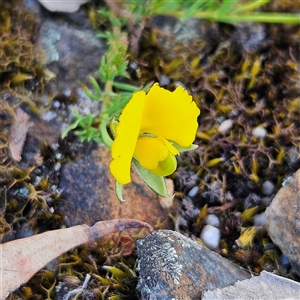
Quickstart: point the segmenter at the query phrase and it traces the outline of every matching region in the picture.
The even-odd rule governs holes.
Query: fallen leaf
[[[22,150],[25,142],[27,131],[29,127],[28,121],[29,119],[29,115],[22,110],[19,106],[16,110],[16,117],[14,122],[11,126],[9,136],[9,148],[13,159],[18,162],[22,159],[21,156]]]
[[[22,284],[27,282],[33,275],[51,261],[68,250],[79,245],[101,237],[107,234],[121,231],[125,229],[145,227],[152,231],[152,226],[147,223],[133,219],[117,219],[98,222],[92,227],[85,225],[80,225],[69,228],[55,230],[36,235],[26,238],[16,240],[0,245],[0,300],[5,299],[8,295]]]

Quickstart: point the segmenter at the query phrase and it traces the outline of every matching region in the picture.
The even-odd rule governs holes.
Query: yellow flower
[[[119,118],[119,123],[116,129],[116,136],[111,149],[113,159],[110,165],[111,174],[122,184],[126,184],[131,181],[130,172],[131,163],[133,158],[137,159],[141,166],[147,169],[154,174],[160,176],[166,176],[172,174],[175,170],[177,166],[175,155],[179,155],[179,151],[176,146],[187,148],[191,146],[195,136],[198,125],[197,118],[200,112],[192,98],[183,87],[178,87],[173,93],[158,86],[158,84],[154,84],[147,94],[143,91],[136,92],[123,110]]]

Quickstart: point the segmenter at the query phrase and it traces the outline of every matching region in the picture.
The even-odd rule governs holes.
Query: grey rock
[[[62,17],[58,17],[54,19],[46,18],[42,20],[39,32],[39,40],[41,47],[44,51],[47,68],[57,76],[50,81],[47,87],[47,91],[51,93],[62,93],[65,89],[78,88],[81,83],[87,83],[89,75],[93,75],[96,79],[101,57],[105,50],[106,46],[100,38],[98,38],[95,32],[89,25],[84,23],[87,17],[79,11],[76,16],[72,19],[66,19]],[[78,22],[76,18],[77,15],[80,19]]]
[[[237,282],[234,286],[226,287],[222,289],[218,289],[213,291],[208,291],[203,294],[202,300],[230,300],[234,299],[245,300],[253,299],[258,300],[281,300],[285,299],[288,300],[296,299],[300,299],[300,284],[296,282],[283,277],[278,276],[269,272],[263,271],[260,276],[254,277],[250,279]]]
[[[132,169],[132,182],[123,188],[123,196],[127,203],[121,203],[117,198],[115,191],[115,180],[112,176],[109,169],[109,164],[111,161],[111,152],[103,145],[85,143],[85,149],[86,153],[75,161],[67,163],[62,167],[60,176],[59,189],[63,191],[62,196],[64,200],[59,205],[59,209],[64,212],[68,226],[74,226],[80,224],[86,224],[91,225],[100,220],[105,220],[123,218],[135,218],[146,221],[153,226],[160,220],[164,220],[168,219],[169,210],[174,212],[174,208],[164,209],[158,204],[158,197],[141,179]],[[164,223],[165,228],[171,228],[172,221]]]
[[[297,273],[300,274],[300,238],[299,240],[300,232],[300,168],[289,181],[278,191],[271,204],[266,210],[266,226],[269,234],[272,240],[290,260],[292,265]]]
[[[205,290],[225,287],[233,284],[237,281],[246,279],[250,277],[249,273],[199,243],[188,238],[177,232],[168,230],[160,230],[154,232],[143,239],[139,240],[137,245],[138,257],[139,280],[137,288],[141,294],[141,299],[161,300],[182,299],[200,299],[201,295]]]

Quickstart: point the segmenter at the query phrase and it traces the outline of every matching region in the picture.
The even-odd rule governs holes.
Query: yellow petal
[[[140,165],[149,170],[157,168],[159,161],[162,161],[166,159],[169,153],[168,149],[162,139],[151,137],[140,137],[137,142],[136,147],[134,153],[134,155],[138,161],[139,161]]]
[[[144,106],[146,97],[145,92],[140,91],[133,94],[133,96],[123,110],[121,115],[119,118],[119,124],[116,129],[116,137],[112,145],[111,152],[113,160],[110,165],[110,170],[112,174],[116,179],[119,183],[126,184],[131,182],[130,171],[131,162],[138,137],[142,120]]]
[[[175,147],[167,140],[161,137],[158,137],[158,139],[160,139],[164,144],[167,148],[170,153],[174,155],[180,155],[180,154],[179,150]]]
[[[149,171],[158,176],[167,176],[171,174],[176,170],[177,166],[177,162],[175,157],[173,154],[169,153],[168,157],[163,161],[160,161],[158,164],[157,168],[150,170]]]
[[[151,88],[147,95],[144,110],[140,133],[150,133],[156,136],[160,136],[175,142],[181,146],[186,147],[190,146],[194,140],[198,125],[197,118],[200,112],[196,104],[192,100],[192,96],[190,96],[184,88],[178,87],[173,93],[158,86],[158,84],[154,84]]]

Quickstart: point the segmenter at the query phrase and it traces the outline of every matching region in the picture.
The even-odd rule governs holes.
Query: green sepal
[[[172,198],[173,196],[174,195],[171,196],[167,194],[167,190],[164,178],[163,176],[159,176],[155,175],[148,170],[141,166],[139,162],[135,159],[133,159],[133,163],[138,173],[138,174],[147,185],[155,192],[159,195],[165,198]]]
[[[126,202],[126,201],[123,197],[122,192],[123,184],[119,183],[121,182],[116,181],[116,194],[120,202]]]
[[[180,152],[191,151],[196,149],[197,147],[198,149],[198,145],[192,144],[190,145],[192,146],[187,147],[183,147],[174,142],[171,142],[174,147]]]

